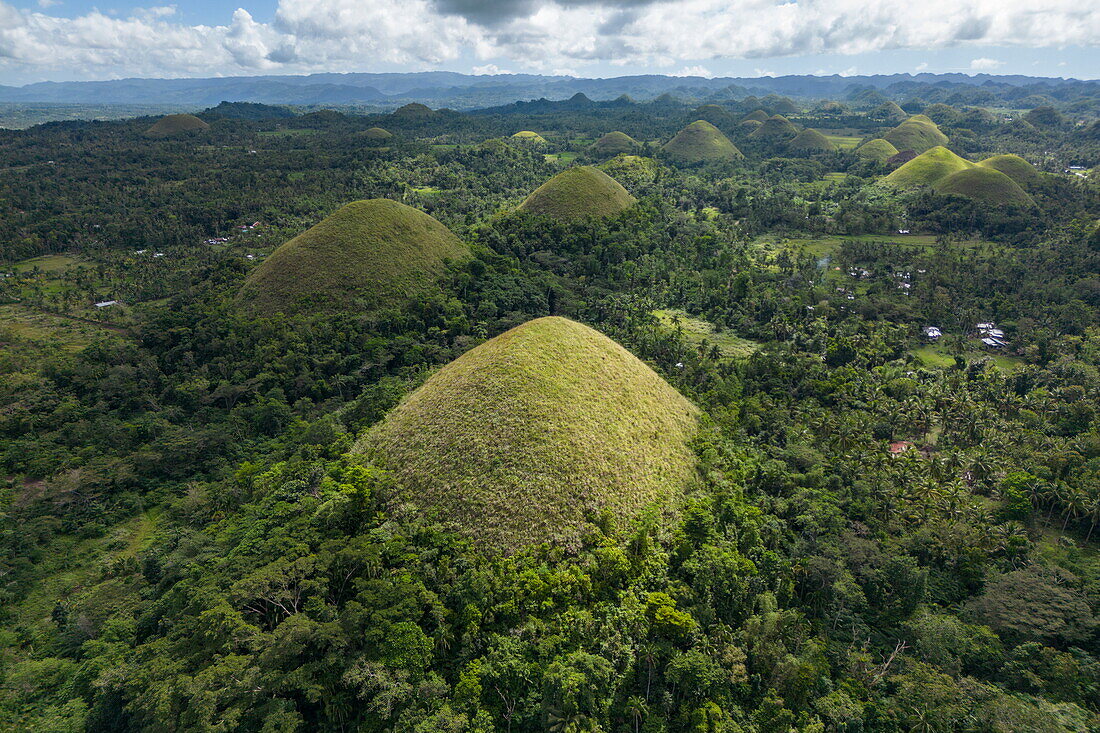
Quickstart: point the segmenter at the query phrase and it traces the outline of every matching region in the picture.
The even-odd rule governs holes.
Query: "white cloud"
[[[708,59],[761,59],[819,54],[847,55],[901,49],[1000,46],[1040,47],[1100,44],[1100,3],[1082,3],[1077,0],[926,0],[807,0],[779,3],[774,0],[528,0],[510,3],[507,14],[492,15],[484,1],[467,0],[279,0],[273,23],[257,22],[247,8],[239,8],[221,25],[189,25],[169,8],[154,8],[113,15],[94,10],[71,19],[19,8],[0,0],[0,72],[40,76],[80,69],[89,76],[230,74],[272,69],[289,72],[367,70],[398,66],[410,69],[435,67],[470,57],[534,71],[573,69],[595,63],[671,68],[685,64],[709,66]],[[972,70],[991,70],[1002,65],[994,59],[974,58]],[[43,10],[56,0],[38,0]]]
[[[43,9],[47,9],[61,4],[60,0],[37,0],[38,6]]]
[[[975,58],[970,63],[970,69],[975,70],[981,70],[985,71],[990,70],[994,70],[1004,65],[1004,62],[990,58]]]
[[[759,68],[754,68],[754,74],[759,77],[776,77],[777,73],[773,71]]]
[[[714,74],[706,68],[700,65],[695,65],[691,66],[685,66],[678,71],[669,75],[673,76],[684,77],[693,76],[709,78],[713,78]]]
[[[500,68],[495,64],[489,64],[472,67],[471,73],[474,75],[485,75],[508,74],[514,73],[509,70]]]
[[[915,69],[918,73],[923,72],[929,68],[929,64],[926,62],[922,62],[916,66]]]

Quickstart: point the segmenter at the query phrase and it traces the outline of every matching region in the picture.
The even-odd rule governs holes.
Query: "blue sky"
[[[241,0],[240,7],[207,0],[170,5],[124,0],[0,0],[0,83],[19,84],[44,80],[103,79],[131,76],[197,76],[311,73],[317,71],[401,71],[443,69],[470,73],[517,72],[610,76],[643,73],[749,76],[795,74],[865,74],[928,71],[1096,78],[1100,63],[1100,3],[1071,0],[713,0]]]

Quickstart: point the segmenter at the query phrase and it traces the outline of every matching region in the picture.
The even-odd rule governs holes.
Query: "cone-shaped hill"
[[[614,216],[637,202],[619,183],[599,169],[589,166],[577,166],[563,171],[532,192],[519,207],[519,211],[533,214],[544,215],[563,220],[575,220],[590,216],[599,217]]]
[[[591,145],[591,152],[599,156],[613,157],[620,154],[627,154],[635,152],[640,148],[639,143],[628,135],[620,131],[612,131],[602,136]]]
[[[412,501],[489,550],[507,552],[528,544],[551,542],[573,545],[584,532],[585,518],[606,510],[627,521],[649,504],[678,497],[695,475],[695,457],[688,444],[698,429],[698,410],[645,364],[615,342],[591,328],[561,317],[546,317],[527,322],[471,350],[440,370],[359,440],[354,448],[395,473],[397,501]]]
[[[899,122],[904,120],[909,116],[896,102],[888,101],[879,105],[872,110],[869,115],[873,119],[885,120],[892,122]]]
[[[883,138],[895,146],[899,151],[910,150],[920,154],[934,147],[946,145],[950,140],[929,117],[922,115],[914,115],[883,135]]]
[[[858,147],[854,152],[858,157],[879,162],[885,162],[899,152],[892,144],[885,140],[878,138],[869,141]]]
[[[423,104],[414,102],[406,104],[394,110],[391,114],[396,117],[407,118],[420,118],[434,116],[436,113],[429,107]]]
[[[913,188],[919,186],[932,186],[949,175],[974,166],[971,162],[964,159],[941,145],[930,149],[903,164],[883,179],[885,183],[900,188]]]
[[[1031,164],[1019,156],[1012,154],[1002,154],[993,156],[979,162],[978,165],[1000,171],[1016,182],[1020,186],[1025,188],[1037,182],[1040,178],[1038,170]]]
[[[1034,203],[1030,196],[1014,181],[1007,175],[996,169],[977,165],[950,175],[934,184],[937,193],[962,196],[993,205],[1013,204],[1019,206],[1030,206]]]
[[[765,121],[756,129],[750,135],[751,138],[758,139],[781,140],[789,140],[798,134],[798,128],[786,118],[781,115],[774,115]]]
[[[750,134],[762,125],[761,121],[754,119],[746,119],[738,123],[738,129],[743,133],[748,133]]]
[[[719,130],[712,124],[704,120],[697,120],[684,128],[663,147],[664,152],[677,161],[683,163],[697,163],[707,161],[730,160],[740,159],[744,157],[740,150]]]
[[[511,138],[517,141],[538,145],[547,144],[547,140],[537,132],[528,130],[524,130],[513,134]]]
[[[249,274],[238,295],[238,304],[242,309],[255,314],[282,312],[290,313],[309,310],[373,309],[397,303],[433,288],[445,270],[447,260],[463,260],[469,253],[468,247],[440,222],[424,212],[388,199],[371,199],[350,203],[305,232],[283,244]]]
[[[768,113],[761,109],[757,109],[744,117],[742,121],[749,121],[753,120],[762,123],[766,121],[769,117]]]
[[[790,149],[802,152],[834,152],[836,148],[825,135],[817,130],[807,128],[799,133],[786,144]]]
[[[178,134],[205,130],[210,127],[208,123],[191,114],[173,114],[163,117],[146,130],[146,135],[153,137],[166,137]]]
[[[380,142],[391,139],[394,136],[390,132],[380,127],[372,127],[359,133],[359,136],[368,140]]]

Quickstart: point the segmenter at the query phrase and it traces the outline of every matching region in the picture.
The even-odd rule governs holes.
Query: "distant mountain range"
[[[580,92],[597,101],[614,99],[625,95],[642,102],[666,94],[688,101],[738,98],[750,95],[780,94],[800,98],[842,98],[871,89],[891,98],[901,99],[935,90],[963,89],[988,91],[988,99],[1020,98],[1035,94],[1065,101],[1100,92],[1100,82],[1041,77],[951,74],[902,74],[859,76],[818,76],[804,75],[754,78],[738,77],[713,78],[642,75],[602,79],[516,74],[478,76],[439,71],[414,73],[326,73],[301,76],[270,76],[182,79],[129,79],[87,82],[41,82],[19,87],[0,86],[0,103],[73,104],[158,104],[201,107],[214,105],[224,100],[296,105],[358,105],[385,109],[416,101],[435,107],[469,109],[510,104],[518,100],[567,99]]]

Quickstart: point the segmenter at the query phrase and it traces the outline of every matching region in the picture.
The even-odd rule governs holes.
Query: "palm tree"
[[[633,720],[635,733],[638,733],[641,722],[649,711],[644,700],[637,696],[632,696],[625,702],[624,712]]]

